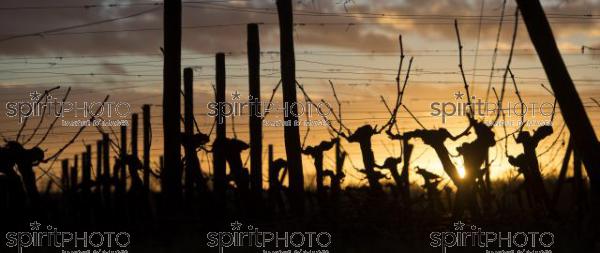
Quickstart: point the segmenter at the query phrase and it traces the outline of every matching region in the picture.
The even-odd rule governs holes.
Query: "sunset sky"
[[[515,1],[507,0],[502,19],[503,0],[403,0],[345,1],[301,0],[294,2],[296,69],[297,80],[304,85],[311,98],[335,104],[328,80],[332,81],[341,100],[344,123],[352,129],[365,124],[383,124],[390,116],[381,101],[381,95],[390,103],[395,99],[395,80],[399,58],[398,34],[402,36],[406,56],[404,70],[408,65],[408,57],[415,57],[403,102],[426,128],[446,127],[453,134],[459,134],[468,124],[464,116],[448,117],[445,124],[439,116],[432,116],[431,103],[466,102],[455,98],[455,93],[464,91],[458,64],[458,47],[453,20],[458,19],[463,47],[464,70],[475,97],[485,100],[488,83],[500,91],[515,22]],[[0,7],[0,100],[2,104],[30,100],[29,93],[61,85],[52,95],[61,99],[68,86],[73,87],[68,101],[100,101],[109,94],[110,100],[130,103],[133,112],[141,112],[141,104],[152,104],[152,156],[155,161],[162,152],[162,54],[162,1],[3,0]],[[279,79],[279,41],[275,0],[201,0],[183,2],[183,25],[182,66],[195,68],[195,114],[202,131],[209,132],[213,119],[207,116],[207,103],[213,99],[214,69],[214,53],[226,52],[227,100],[236,89],[243,97],[248,95],[246,48],[246,23],[259,23],[261,48],[261,81],[262,99],[267,101]],[[600,0],[548,0],[543,2],[560,50],[596,132],[600,134],[600,107],[591,98],[600,99],[598,72],[600,64]],[[520,19],[511,67],[525,103],[553,103],[553,97],[540,84],[550,87],[525,28]],[[553,123],[555,133],[541,142],[538,152],[544,174],[553,173],[560,165],[568,136],[559,108]],[[442,175],[441,165],[433,150],[418,140],[412,140],[415,145],[411,165],[426,168]],[[350,157],[346,164],[346,185],[366,184],[354,167],[363,168],[358,144],[342,142]],[[51,155],[77,132],[78,127],[60,126],[60,121],[42,147]],[[377,162],[381,164],[387,157],[400,155],[399,145],[383,134],[372,139]],[[507,165],[503,141],[490,151],[493,178],[501,178],[515,171]],[[265,158],[268,144],[274,144],[276,157],[285,157],[282,127],[264,127]],[[94,145],[101,135],[90,126],[60,158],[71,158],[82,151],[85,143]],[[20,126],[16,119],[8,117],[4,105],[0,119],[0,133],[8,139],[14,139]],[[330,137],[325,126],[312,126],[305,145],[314,145]],[[421,128],[404,109],[397,115],[400,131]],[[248,141],[247,115],[235,119],[235,131],[240,139]],[[314,167],[310,158],[304,156],[305,185],[313,187]],[[512,83],[508,79],[504,104],[517,102]],[[471,135],[455,142],[445,142],[452,154],[456,154],[455,147],[475,137]],[[509,154],[516,155],[523,150],[509,137]],[[24,133],[28,137],[39,118],[31,118]],[[324,162],[327,169],[333,166],[333,152],[328,152]],[[528,121],[549,119],[537,112],[536,116],[525,116]],[[206,154],[200,153],[204,171],[209,171]],[[495,127],[497,140],[505,135],[503,127]],[[281,113],[273,112],[265,120],[282,119]],[[491,70],[496,44],[498,48],[494,71]],[[228,136],[233,137],[234,132],[228,117]],[[505,120],[516,122],[521,118],[512,114]],[[503,22],[498,42],[496,41],[501,18]],[[461,168],[463,159],[456,158],[455,163]],[[282,94],[280,89],[274,99],[278,102]],[[494,94],[489,92],[489,101],[495,102]],[[47,128],[50,120],[46,119],[41,129]],[[301,126],[301,139],[307,129]],[[298,90],[298,101],[305,100]],[[510,126],[506,131],[513,132],[516,127]],[[58,162],[52,169],[58,171]]]

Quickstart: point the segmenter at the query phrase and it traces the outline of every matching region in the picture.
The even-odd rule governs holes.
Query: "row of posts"
[[[91,194],[91,188],[95,185],[95,191],[103,193],[105,197],[109,197],[113,183],[117,192],[124,192],[125,190],[127,177],[126,168],[128,142],[127,141],[127,127],[122,125],[120,136],[120,150],[118,150],[120,166],[118,171],[113,171],[111,176],[110,152],[111,142],[109,134],[103,132],[101,140],[96,141],[96,160],[95,166],[92,166],[92,145],[86,145],[84,152],[75,155],[71,164],[68,159],[62,159],[62,169],[61,182],[63,193],[80,191],[84,194]],[[149,192],[151,187],[150,178],[150,165],[151,125],[150,105],[146,104],[142,106],[143,116],[143,150],[142,171],[143,183],[145,191]],[[131,157],[138,160],[138,113],[133,113],[131,119]],[[92,167],[95,167],[95,181],[92,181]],[[118,183],[114,184],[114,179],[118,179]],[[81,171],[81,177],[79,177],[79,171]]]
[[[96,143],[96,191],[102,191],[106,197],[109,197],[111,189],[111,180],[116,178],[115,191],[120,192],[125,191],[127,176],[127,130],[124,125],[121,129],[119,157],[119,171],[114,171],[111,178],[109,150],[113,144],[108,134],[104,133],[101,140]],[[249,96],[252,100],[250,104],[250,112],[261,112],[260,93],[260,54],[259,31],[257,24],[248,24],[247,28],[248,36],[247,44],[248,54]],[[261,194],[263,182],[262,169],[262,118],[257,113],[249,113],[250,141],[250,184],[252,191],[256,194]],[[79,186],[83,192],[90,192],[90,188],[94,185],[91,180],[91,160],[92,154],[91,145],[86,145],[86,150],[81,155],[81,164],[82,168],[81,185],[78,185],[78,170],[79,156],[75,155],[74,162],[70,168],[68,158],[62,161],[62,170],[63,186],[64,190],[76,190]],[[184,72],[184,129],[186,136],[194,135],[193,89],[193,69],[187,68]],[[145,190],[150,191],[150,140],[151,136],[150,115],[150,105],[143,105],[143,112],[143,181]],[[225,150],[213,146],[214,189],[217,195],[224,193],[227,186],[226,177],[226,165]],[[215,100],[219,105],[226,101],[226,88],[225,53],[216,53],[216,85]],[[138,114],[132,114],[131,123],[131,155],[137,160],[138,154]],[[216,132],[216,140],[222,140],[226,138],[226,120],[224,115],[218,114]],[[302,171],[294,171],[290,168],[290,187],[303,187],[302,179],[303,175]],[[161,181],[171,180],[170,171],[176,168],[167,168],[166,172],[161,171]],[[288,161],[288,166],[296,167],[302,161],[297,157],[296,161]],[[180,189],[183,171],[182,167],[177,180]],[[165,163],[169,148],[165,142]],[[341,171],[342,164],[336,164],[336,171]],[[272,157],[272,147],[269,146],[269,157]],[[335,153],[340,153],[339,146]]]

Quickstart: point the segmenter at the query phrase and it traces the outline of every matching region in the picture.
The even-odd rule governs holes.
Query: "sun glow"
[[[458,166],[457,168],[458,174],[461,179],[464,178],[465,178],[466,174],[466,171],[463,166]]]

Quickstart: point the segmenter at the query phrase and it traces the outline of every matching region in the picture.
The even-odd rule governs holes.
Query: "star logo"
[[[457,230],[463,230],[463,227],[466,225],[461,221],[457,221],[459,222],[456,222],[452,225],[454,225],[454,229]]]
[[[39,92],[35,91],[33,92],[32,92],[29,94],[31,99],[31,100],[35,101],[39,100],[41,94]]]
[[[234,221],[236,222],[230,224],[232,231],[239,231],[241,229],[242,223],[241,223],[237,221]]]
[[[41,225],[39,222],[35,221],[34,222],[29,224],[30,225],[30,229],[33,231],[38,231]]]
[[[455,99],[458,100],[462,100],[464,95],[465,94],[460,91],[458,91],[454,93]]]
[[[238,100],[240,99],[240,95],[242,95],[236,90],[235,89],[234,93],[230,94],[232,95],[232,99],[234,100]]]

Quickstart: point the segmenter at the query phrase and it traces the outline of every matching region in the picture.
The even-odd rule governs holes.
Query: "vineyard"
[[[293,0],[275,0],[277,21],[242,24],[246,48],[199,57],[182,49],[182,39],[191,27],[182,25],[184,1],[172,0],[152,4],[153,9],[121,18],[125,19],[163,9],[163,41],[157,61],[130,61],[127,65],[162,67],[162,73],[128,74],[136,78],[157,77],[143,82],[162,83],[162,89],[143,96],[128,89],[145,85],[118,85],[92,92],[62,84],[47,88],[24,101],[6,105],[8,119],[19,122],[13,129],[2,123],[0,154],[0,212],[2,232],[30,230],[30,223],[59,224],[63,231],[128,231],[131,235],[131,252],[160,252],[215,251],[205,241],[207,232],[232,230],[233,223],[251,224],[262,231],[325,231],[333,235],[330,251],[347,252],[397,251],[436,252],[439,248],[429,247],[432,231],[456,231],[457,222],[479,225],[487,231],[532,231],[553,233],[551,250],[563,252],[598,250],[600,194],[600,143],[594,130],[599,120],[589,115],[600,107],[596,99],[580,96],[579,80],[572,78],[549,22],[558,14],[546,14],[539,1],[517,0],[514,12],[509,14],[504,0],[498,22],[499,27],[491,69],[479,70],[481,80],[475,85],[477,63],[470,71],[463,62],[472,57],[465,48],[465,26],[472,30],[469,18],[457,18],[443,28],[451,32],[456,48],[449,51],[448,71],[430,72],[419,61],[430,56],[426,50],[409,50],[415,40],[404,34],[396,34],[392,52],[367,56],[387,58],[385,68],[343,62],[327,63],[304,56],[325,57],[335,53],[296,50],[297,28],[311,24],[294,22],[296,15],[325,15],[295,10]],[[516,61],[524,54],[515,46],[528,38],[534,49],[529,56],[538,59],[545,76],[530,80],[519,75],[527,69]],[[436,85],[455,83],[454,98],[426,98],[447,88],[422,89],[426,75],[441,75]],[[276,26],[278,51],[261,49],[266,26]],[[510,33],[504,51],[498,48],[503,23]],[[67,33],[72,27],[42,32],[39,36]],[[38,34],[17,35],[0,39],[0,44]],[[208,68],[195,65],[202,58],[212,62]],[[81,102],[85,92],[93,93],[92,102]],[[240,80],[246,87],[228,86],[232,80]],[[414,109],[418,105],[431,106],[434,112]],[[246,59],[245,64],[226,63],[230,59]],[[356,78],[375,71],[378,78]],[[505,61],[496,63],[496,56],[506,52]],[[581,54],[597,49],[583,45]],[[354,24],[341,24],[351,34]],[[230,251],[257,252],[250,247]],[[239,67],[248,74],[229,73]],[[22,96],[19,91],[5,96]],[[312,71],[315,77],[301,76]],[[267,10],[243,9],[259,13]],[[81,75],[100,76],[98,72]]]

